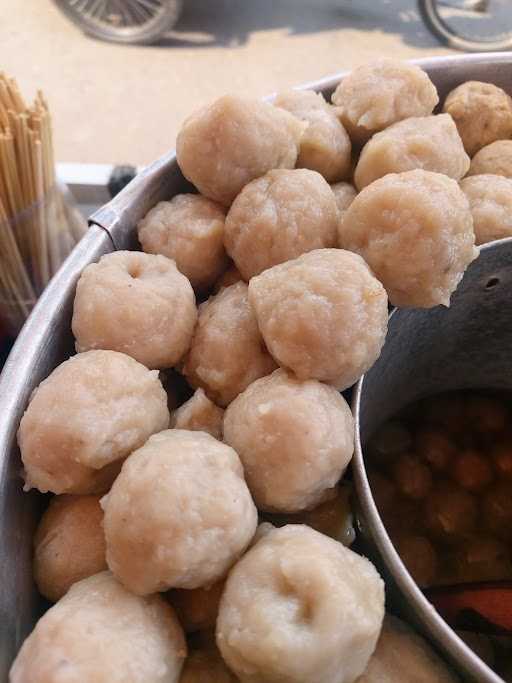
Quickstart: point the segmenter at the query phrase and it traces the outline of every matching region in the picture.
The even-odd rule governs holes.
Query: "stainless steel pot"
[[[21,492],[19,453],[16,444],[17,427],[32,391],[53,368],[73,352],[70,323],[76,281],[83,268],[104,254],[117,249],[129,249],[136,245],[135,224],[155,203],[191,188],[178,170],[173,154],[168,154],[145,170],[111,202],[92,216],[90,229],[47,288],[19,336],[0,378],[0,680],[6,680],[9,667],[23,640],[32,628],[41,610],[41,604],[34,587],[31,574],[32,536],[42,497]],[[355,460],[357,482],[372,548],[383,560],[388,574],[398,586],[398,602],[409,601],[411,611],[427,633],[454,661],[462,672],[473,674],[476,681],[499,681],[433,612],[411,580],[392,548],[375,509],[364,471],[360,443]],[[417,62],[430,74],[442,97],[453,87],[468,79],[493,82],[512,93],[512,54],[492,54],[434,58]],[[369,431],[377,418],[368,408],[364,398],[367,384],[358,387],[356,406],[364,430]],[[344,75],[340,74],[334,77],[305,85],[329,96]],[[400,317],[415,314],[400,311],[391,318],[391,331]],[[478,260],[471,269],[478,269],[483,261]]]
[[[480,256],[471,266],[453,297],[450,308],[438,307],[427,310],[395,310],[390,316],[388,334],[382,354],[376,363],[359,382],[354,393],[353,406],[356,422],[356,451],[353,461],[353,469],[358,497],[360,527],[367,554],[373,558],[385,578],[388,596],[410,621],[414,622],[461,671],[473,680],[488,683],[501,681],[456,635],[432,607],[408,573],[393,546],[378,513],[367,478],[364,460],[364,445],[379,425],[406,405],[422,397],[445,391],[469,388],[491,388],[512,390],[512,238],[482,246]]]

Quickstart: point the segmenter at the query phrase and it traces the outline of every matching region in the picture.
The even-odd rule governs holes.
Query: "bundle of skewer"
[[[40,91],[31,106],[26,106],[15,80],[0,72],[0,316],[4,318],[13,332],[20,328],[41,292],[85,230],[85,224],[74,208],[69,206],[56,180],[53,150],[51,117],[46,101]]]

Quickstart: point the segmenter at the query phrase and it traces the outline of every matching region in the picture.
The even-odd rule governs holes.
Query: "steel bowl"
[[[55,367],[74,351],[70,327],[75,286],[82,269],[102,255],[120,249],[134,248],[137,243],[135,229],[137,221],[158,201],[169,199],[177,193],[191,189],[179,171],[174,154],[170,153],[141,172],[117,197],[91,217],[89,231],[65,262],[42,296],[19,336],[0,377],[0,553],[0,680],[7,680],[10,665],[24,639],[32,629],[43,607],[32,580],[32,536],[44,498],[34,493],[23,494],[20,474],[21,464],[16,441],[17,428],[32,391]],[[449,656],[461,672],[479,682],[497,683],[499,679],[473,654],[434,612],[412,581],[392,547],[375,508],[364,470],[361,443],[359,439],[354,467],[369,548],[385,568],[397,608],[407,609],[430,639]],[[415,62],[427,71],[443,97],[454,87],[467,80],[481,80],[494,83],[512,93],[512,53],[491,54],[432,58]],[[365,384],[360,384],[357,391],[355,409],[365,430],[369,424],[365,411],[364,393],[371,380],[369,373]],[[320,91],[328,98],[344,74],[340,73],[332,77],[302,86]],[[402,316],[409,314],[399,311],[391,317],[391,331]],[[471,269],[479,269],[480,259]]]
[[[469,267],[448,308],[440,306],[432,309],[395,309],[390,316],[387,338],[380,358],[357,384],[353,399],[353,410],[356,422],[356,448],[352,466],[357,493],[359,530],[364,550],[374,560],[386,581],[387,594],[397,608],[426,635],[465,676],[482,683],[497,683],[502,680],[473,653],[446,623],[427,600],[410,575],[393,546],[378,512],[367,477],[364,459],[364,447],[376,428],[407,405],[423,397],[446,391],[474,388],[512,389],[512,310],[510,306],[510,293],[512,289],[512,237],[482,246],[479,258]]]

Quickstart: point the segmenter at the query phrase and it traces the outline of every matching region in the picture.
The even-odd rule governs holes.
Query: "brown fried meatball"
[[[349,137],[343,126],[337,117],[334,108],[325,101],[322,94],[311,91],[290,90],[278,94],[274,102],[275,106],[285,109],[298,118],[308,124],[301,140],[299,155],[296,164],[297,168],[307,168],[318,172],[329,182],[335,182],[346,178],[350,172],[351,164],[351,145]]]
[[[463,179],[460,184],[461,188],[468,199],[472,215],[476,242],[477,245],[512,236],[512,179],[496,175],[475,175]]]
[[[171,606],[160,596],[138,597],[129,592],[108,572],[102,572],[73,585],[66,595],[39,620],[34,630],[24,643],[11,669],[9,679],[11,683],[38,683],[77,682],[112,683],[117,680],[126,683],[178,683],[187,650],[183,632]]]
[[[471,532],[477,521],[477,502],[473,496],[457,486],[440,481],[424,503],[424,522],[427,528],[433,535],[446,542],[452,542],[458,540],[461,536]]]
[[[137,225],[138,237],[145,253],[161,254],[175,261],[177,268],[188,278],[195,289],[203,290],[211,286],[226,268],[227,262],[223,241],[224,233],[225,209],[217,203],[201,195],[187,194],[178,194],[169,201],[162,201],[155,205]]]
[[[483,454],[473,450],[464,450],[458,454],[453,465],[452,475],[455,482],[463,488],[471,492],[479,491],[489,485],[493,478],[493,474],[490,462],[487,457]]]
[[[490,531],[499,538],[508,540],[512,540],[512,482],[506,480],[498,483],[488,489],[483,499],[482,506],[484,519]]]
[[[351,183],[345,182],[339,182],[331,185],[331,189],[333,192],[338,210],[340,216],[350,205],[357,194],[357,191]]]
[[[221,579],[250,543],[257,527],[257,512],[244,479],[243,468],[236,451],[205,433],[173,429],[154,435],[127,459],[109,494],[102,500],[108,566],[129,590],[142,596],[172,588],[196,588],[209,585]]]
[[[381,59],[374,62],[358,67],[342,79],[332,97],[332,102],[340,108],[340,116],[353,142],[365,142],[372,134],[406,118],[430,115],[439,100],[436,89],[426,73],[417,66],[393,59]]]
[[[379,178],[390,173],[397,173],[417,169],[422,169],[443,174],[459,181],[469,170],[470,160],[464,149],[458,132],[452,118],[447,113],[435,116],[413,117],[399,122],[374,135],[363,148],[354,175],[355,186],[360,190]]]
[[[219,406],[226,406],[254,380],[268,374],[274,370],[276,365],[264,346],[254,313],[249,305],[247,284],[240,282],[223,289],[216,295],[200,306],[198,322],[189,353],[185,360],[184,374],[192,386],[204,388],[206,394]]]
[[[409,498],[416,500],[420,500],[427,497],[432,487],[432,476],[429,468],[415,455],[407,453],[400,455],[393,467],[394,480],[400,493]]]
[[[246,281],[270,267],[289,260],[307,252],[324,247],[334,247],[337,242],[338,213],[334,196],[327,182],[317,172],[305,169],[290,170],[274,170],[246,185],[233,203],[227,215],[225,227],[225,247]]]
[[[228,206],[247,183],[275,168],[294,168],[298,156],[301,137],[307,125],[291,114],[268,103],[232,95],[226,95],[191,115],[184,123],[178,135],[176,145],[177,160],[182,173],[205,196]]]
[[[497,140],[479,150],[473,158],[472,158],[468,176],[490,174],[503,176],[508,178],[512,178],[512,140]]]
[[[401,535],[394,541],[396,549],[407,569],[417,584],[421,587],[426,587],[430,586],[434,583],[436,576],[439,562],[437,553],[433,545],[426,537],[414,534]]]
[[[300,381],[280,368],[270,375],[255,381],[228,406],[224,420],[224,439],[240,456],[249,488],[259,509],[273,512],[296,512],[314,507],[324,499],[327,492],[336,485],[351,459],[354,445],[354,424],[351,412],[345,400],[337,390],[315,380]]]
[[[431,307],[441,304],[448,306],[451,295],[462,278],[466,268],[479,255],[474,243],[473,222],[467,199],[455,181],[441,174],[420,170],[391,174],[379,179],[360,192],[343,216],[340,232],[342,247],[360,254],[387,290],[390,301],[396,306]]]
[[[322,249],[305,254],[294,260],[271,268],[251,280],[249,287],[249,300],[254,309],[262,335],[269,350],[280,365],[291,370],[301,379],[317,379],[331,384],[341,389],[350,386],[372,365],[380,353],[387,331],[387,297],[381,284],[372,274],[363,259],[354,254],[338,249]]]
[[[478,534],[465,540],[460,545],[455,554],[455,561],[456,581],[462,583],[488,581],[510,580],[512,576],[512,566],[510,552],[507,544],[485,534]]]
[[[425,428],[418,431],[416,435],[416,449],[419,455],[429,464],[432,469],[440,471],[451,468],[455,459],[457,452],[455,444],[448,435],[439,429],[431,428]]]
[[[206,432],[218,439],[222,439],[222,427],[224,411],[213,403],[205,394],[203,390],[199,387],[190,399],[174,411],[171,417],[170,426],[173,428]]]
[[[79,354],[62,363],[39,386],[34,392],[20,424],[18,441],[25,470],[25,489],[36,488],[42,492],[65,493],[98,493],[107,491],[119,470],[119,463],[147,440],[150,435],[168,427],[169,419],[166,394],[155,370],[149,370],[129,356],[113,351],[94,350]]]
[[[485,146],[497,140],[509,138],[512,136],[512,99],[505,91],[493,84],[476,81],[467,81],[457,87],[449,93],[444,103],[443,111],[451,115],[455,122],[467,153],[472,157]]]
[[[365,669],[376,644],[384,615],[384,585],[373,565],[341,544],[305,526],[289,525],[269,532],[238,562],[230,573],[221,601],[217,626],[217,644],[226,662],[243,683],[278,683],[285,681],[296,683],[352,683]]]
[[[78,282],[73,310],[72,329],[76,340],[76,347],[79,352],[94,349],[106,349],[123,352],[152,369],[173,367],[189,349],[197,316],[194,293],[188,279],[178,271],[174,262],[164,256],[126,251],[118,251],[102,256],[98,263],[91,264],[85,268]]]

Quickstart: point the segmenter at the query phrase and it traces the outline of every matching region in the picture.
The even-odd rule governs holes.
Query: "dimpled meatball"
[[[336,485],[352,457],[354,442],[354,424],[351,412],[345,400],[337,390],[315,380],[300,381],[280,369],[270,375],[255,381],[230,404],[226,411],[224,425],[224,440],[236,450],[242,462],[248,485],[258,508],[265,511],[294,512],[314,507],[325,498],[326,493]]]
[[[99,262],[86,267],[78,281],[73,311],[72,328],[76,340],[76,347],[79,352],[94,349],[106,349],[123,352],[150,368],[166,368],[175,365],[189,348],[197,316],[194,293],[189,281],[177,269],[173,261],[163,256],[146,254],[140,252],[118,251],[102,257]]]
[[[341,119],[353,141],[364,142],[374,133],[408,117],[426,116],[431,113],[439,100],[436,89],[426,73],[416,66],[396,60],[382,59],[359,67],[343,78],[332,96],[332,102],[340,108]]]
[[[443,175],[421,170],[416,170],[398,174],[390,174],[376,181],[360,192],[343,217],[341,231],[342,247],[360,253],[386,289],[391,303],[396,306],[431,307],[440,304],[449,305],[451,295],[462,278],[466,267],[479,255],[474,243],[473,222],[466,197],[455,181]]]
[[[118,462],[144,443],[150,435],[168,427],[169,419],[166,394],[159,380],[157,371],[151,371],[130,357],[113,351],[96,350],[79,354],[62,363],[35,390],[20,424],[18,440],[25,471],[25,489],[36,488],[42,492],[65,493],[99,493],[108,490],[119,469]]]
[[[473,157],[468,174],[470,176],[474,175],[491,174],[512,178],[512,140],[498,140],[484,147]]]
[[[290,90],[277,95],[274,104],[278,107],[286,110],[308,124],[301,140],[299,155],[297,161],[297,167],[310,169],[318,172],[329,182],[335,182],[348,176],[351,165],[351,144],[347,133],[336,115],[334,108],[325,102],[322,94],[311,91],[302,91]]]
[[[255,316],[249,304],[247,284],[240,282],[224,289],[200,306],[198,323],[189,353],[184,366],[184,373],[193,387],[203,387],[208,395],[220,406],[226,406],[254,380],[268,374],[277,366],[264,347]]]
[[[203,195],[228,206],[247,183],[274,168],[294,168],[299,151],[300,141],[306,125],[288,112],[264,102],[227,94],[187,118],[178,135],[176,146],[177,161],[184,176],[193,183]]]
[[[108,572],[103,572],[75,584],[64,597],[40,619],[31,635],[26,639],[11,669],[10,683],[69,683],[74,682],[114,683],[177,683],[187,652],[184,636],[173,610],[160,596],[138,597],[129,592]]]
[[[259,326],[267,347],[280,365],[293,371],[299,379],[317,379],[332,384],[340,389],[350,386],[371,366],[380,354],[387,330],[387,297],[382,285],[372,274],[362,258],[343,250],[325,249],[311,252],[296,259],[272,268],[251,280],[249,287],[249,299],[255,311]]]
[[[173,429],[156,434],[127,459],[109,494],[101,501],[105,512],[104,525],[107,547],[107,562],[111,570],[131,592],[142,595],[173,588],[196,588],[209,585],[222,578],[250,543],[257,525],[257,512],[244,479],[243,469],[238,456],[234,450],[205,433]]]
[[[178,194],[169,201],[162,201],[150,210],[137,226],[139,240],[145,252],[153,254],[161,254],[175,261],[177,267],[190,281],[194,288],[201,290],[210,287],[226,268],[227,258],[224,250],[223,239],[225,216],[225,210],[221,205],[200,195],[188,194]]]
[[[218,439],[222,439],[222,426],[224,411],[213,403],[205,394],[202,389],[197,389],[192,397],[172,414],[170,426],[174,428],[196,431],[203,431],[208,433]]]
[[[106,549],[102,525],[103,515],[98,496],[80,496],[65,495],[54,497],[42,517],[34,539],[34,578],[41,594],[49,600],[55,602],[61,598],[74,583],[107,569],[105,555]]]
[[[468,200],[473,218],[475,237],[477,245],[512,236],[512,179],[489,174],[472,176],[462,180],[460,185]]]
[[[497,140],[508,138],[512,136],[512,100],[505,91],[493,84],[474,81],[468,81],[455,88],[447,97],[442,110],[451,115],[455,122],[466,151],[470,156],[474,156],[481,148]]]
[[[219,602],[223,591],[225,582],[222,580],[212,585],[191,590],[181,589],[175,589],[169,593],[169,598],[171,603],[176,610],[180,622],[187,633],[191,633],[214,628],[217,618]]]
[[[378,643],[365,672],[355,683],[456,683],[460,680],[455,676],[451,672],[427,642],[402,621],[392,615],[386,615]]]
[[[304,169],[271,171],[263,177],[253,181],[244,188],[231,207],[226,220],[225,233],[225,247],[246,281],[273,266],[318,248],[335,246],[337,242],[337,231],[338,213],[333,193],[326,181],[314,171]]]
[[[418,117],[406,119],[373,136],[363,149],[355,171],[354,178],[356,186],[361,189],[381,177],[389,173],[397,173],[417,169],[421,169],[441,173],[457,180],[463,177],[469,169],[470,160],[465,151],[453,120],[447,113],[436,116]]]
[[[305,526],[289,525],[268,533],[243,557],[230,573],[221,601],[217,627],[217,643],[226,662],[243,683],[351,683],[363,672],[376,645],[384,613],[384,585],[372,564],[339,543]]]

